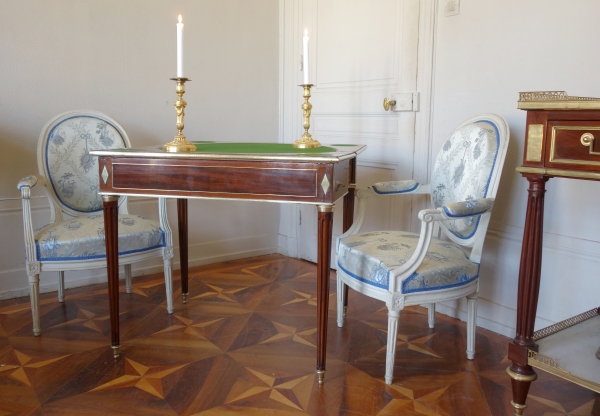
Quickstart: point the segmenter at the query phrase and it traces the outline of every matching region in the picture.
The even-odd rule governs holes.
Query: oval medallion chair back
[[[39,301],[39,276],[41,271],[59,271],[58,293],[59,301],[64,302],[64,270],[86,270],[106,267],[106,252],[104,238],[103,203],[99,193],[99,175],[97,158],[88,154],[91,149],[131,148],[129,139],[125,131],[116,121],[101,113],[89,110],[78,110],[60,114],[48,122],[42,130],[38,143],[38,163],[39,175],[23,178],[18,185],[22,198],[23,207],[27,273],[29,280],[34,335],[39,335],[41,330],[38,307]],[[127,293],[131,293],[131,263],[160,256],[163,260],[165,279],[167,311],[172,314],[172,273],[171,260],[173,256],[172,233],[167,218],[165,198],[159,198],[159,222],[141,216],[128,214],[126,196],[119,199],[119,261],[124,265]],[[31,189],[38,185],[43,185],[50,203],[50,224],[36,230],[33,229],[30,205]]]
[[[453,131],[443,144],[434,162],[429,184],[421,184],[413,180],[382,182],[357,191],[358,203],[356,219],[352,227],[336,241],[337,254],[338,326],[344,325],[346,285],[368,296],[384,301],[388,308],[388,329],[385,383],[392,383],[399,313],[406,305],[428,305],[429,327],[434,328],[435,303],[467,296],[467,359],[473,359],[475,350],[476,309],[481,255],[486,231],[488,226],[508,145],[509,133],[506,121],[495,114],[482,114],[466,121]],[[423,210],[417,215],[421,221],[420,234],[391,230],[359,233],[365,214],[366,198],[384,195],[403,195],[407,194],[429,194],[433,208]]]

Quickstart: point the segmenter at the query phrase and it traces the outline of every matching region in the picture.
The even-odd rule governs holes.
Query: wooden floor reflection
[[[426,309],[415,307],[405,309],[400,318],[394,385],[387,386],[383,383],[387,322],[385,305],[351,291],[346,327],[338,329],[335,322],[335,273],[332,273],[326,384],[319,386],[315,378],[316,309],[316,265],[277,254],[192,268],[190,272],[190,300],[184,305],[177,295],[174,315],[167,315],[162,274],[134,278],[133,293],[127,295],[122,284],[120,301],[122,354],[117,360],[111,358],[108,305],[106,284],[67,290],[65,303],[58,303],[55,293],[41,295],[42,337],[33,337],[28,297],[0,302],[0,416],[15,415],[296,415],[512,415],[510,381],[504,371],[509,364],[506,355],[508,339],[485,330],[477,330],[475,361],[466,360],[465,323],[437,314],[436,329],[428,329]],[[600,400],[597,394],[541,372],[530,390],[526,415],[600,415]],[[179,295],[179,282],[176,278],[174,292]]]

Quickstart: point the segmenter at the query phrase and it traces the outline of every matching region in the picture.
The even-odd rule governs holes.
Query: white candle
[[[308,44],[309,40],[308,33],[307,29],[304,30],[303,43],[303,84],[309,84],[309,57]]]
[[[183,44],[183,28],[184,24],[182,22],[182,17],[180,14],[178,18],[178,23],[176,24],[177,28],[177,70],[176,68],[177,77],[183,77],[183,60],[182,56]]]

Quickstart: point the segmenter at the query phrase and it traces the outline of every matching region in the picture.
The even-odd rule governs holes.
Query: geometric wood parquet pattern
[[[40,307],[42,337],[33,337],[28,296],[0,302],[0,415],[223,415],[504,415],[512,415],[510,381],[504,370],[509,364],[506,355],[508,339],[485,330],[477,329],[475,361],[466,360],[465,323],[437,314],[435,329],[428,329],[426,309],[418,307],[405,308],[400,317],[393,386],[384,384],[387,320],[384,304],[351,291],[345,328],[336,328],[334,271],[332,276],[325,385],[319,386],[315,377],[316,349],[316,265],[278,255],[265,256],[191,268],[188,304],[181,304],[179,280],[175,279],[175,313],[169,316],[166,311],[162,274],[135,278],[132,293],[127,295],[121,286],[120,311],[122,354],[116,361],[112,356],[106,284],[67,290],[65,303],[58,303],[55,293],[41,295]],[[600,395],[539,371],[539,379],[532,384],[525,415],[600,415]]]

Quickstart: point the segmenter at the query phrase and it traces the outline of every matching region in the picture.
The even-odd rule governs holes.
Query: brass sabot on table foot
[[[324,378],[326,370],[316,370],[317,378],[318,376],[318,381],[319,385],[325,384],[324,383]]]
[[[322,146],[317,140],[313,139],[308,131],[310,126],[310,119],[312,104],[308,101],[311,96],[310,89],[314,84],[301,84],[304,90],[303,95],[305,102],[301,105],[303,116],[303,127],[305,131],[302,135],[301,139],[298,140],[293,143],[293,146],[297,148],[317,148]]]
[[[182,303],[185,303],[183,304],[187,303],[188,294],[186,293],[182,293]]]
[[[113,351],[113,355],[115,359],[119,357],[120,353],[120,345],[114,346],[115,345],[111,346],[111,347]]]
[[[511,400],[511,404],[514,408],[514,415],[516,416],[520,416],[524,415],[524,409],[528,406],[526,405],[522,405],[518,404]]]
[[[196,150],[196,146],[186,141],[186,137],[182,132],[184,128],[184,123],[185,109],[187,102],[183,99],[183,95],[185,92],[185,83],[189,79],[184,77],[171,78],[176,81],[176,91],[178,98],[174,104],[176,111],[177,118],[176,121],[176,127],[179,132],[175,135],[174,140],[164,145],[163,150],[167,152],[188,152]]]

